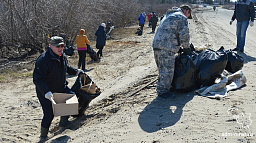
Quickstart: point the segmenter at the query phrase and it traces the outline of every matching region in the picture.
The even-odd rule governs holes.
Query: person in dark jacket
[[[153,15],[154,14],[150,13],[147,18],[148,18],[149,24],[148,22],[148,27],[152,27],[150,20],[150,19]]]
[[[102,52],[103,49],[106,43],[106,30],[105,32],[106,24],[104,23],[102,23],[97,30],[95,34],[96,37],[97,35],[96,42],[96,48],[99,49],[97,53],[97,56],[100,57],[98,58],[103,57]]]
[[[160,17],[160,21],[164,18],[165,14],[164,14]]]
[[[106,33],[108,33],[111,34],[109,33],[112,26],[112,23],[111,22],[107,22],[106,29]]]
[[[50,45],[47,50],[38,57],[35,66],[33,74],[33,81],[36,87],[37,96],[42,107],[44,115],[41,124],[41,129],[40,142],[43,142],[47,140],[47,135],[52,121],[54,117],[51,99],[53,99],[53,93],[66,93],[75,94],[67,87],[66,74],[67,73],[71,75],[78,75],[83,70],[76,69],[68,64],[67,58],[63,51],[64,45],[64,41],[62,37],[55,36],[51,38]],[[70,116],[62,116],[60,120],[59,127],[66,127],[70,125],[68,118]]]
[[[252,0],[238,0],[235,4],[235,9],[233,15],[231,19],[230,24],[230,26],[235,19],[237,20],[237,27],[236,31],[237,39],[237,44],[235,49],[233,49],[233,50],[241,52],[244,52],[244,47],[245,43],[246,33],[249,23],[251,27],[252,26],[254,25],[254,19],[255,15],[254,4],[250,1]]]
[[[154,12],[151,13],[153,14],[152,17],[151,16],[150,21],[152,25],[152,33],[155,33],[156,26],[158,21],[158,18]]]

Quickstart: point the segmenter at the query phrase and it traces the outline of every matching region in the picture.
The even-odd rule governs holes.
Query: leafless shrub
[[[98,27],[103,22],[112,22],[117,27],[124,27],[138,22],[137,18],[141,12],[146,12],[147,14],[154,11],[160,16],[165,13],[167,9],[173,7],[175,0],[162,0],[158,1],[152,0],[78,0],[1,0],[0,7],[0,52],[5,49],[10,49],[21,56],[27,55],[31,55],[35,53],[44,51],[48,44],[49,38],[50,36],[57,35],[61,33],[65,33],[66,37],[69,37],[70,44],[74,45],[76,36],[81,28],[85,29],[88,37],[91,41],[95,40],[96,38],[94,34]],[[10,52],[2,52],[0,56],[4,54],[6,58]],[[7,47],[9,48],[2,48]]]
[[[94,34],[100,24],[103,22],[111,21],[116,26],[122,26],[133,23],[138,12],[137,12],[139,5],[134,1],[110,0],[36,0],[2,0],[0,7],[0,48],[7,46],[12,46],[15,51],[25,51],[20,49],[30,49],[28,54],[32,54],[38,52],[42,52],[48,43],[49,37],[59,33],[65,33],[70,39],[72,44],[80,28],[84,28],[89,38],[94,40]],[[55,28],[58,24],[58,29]]]

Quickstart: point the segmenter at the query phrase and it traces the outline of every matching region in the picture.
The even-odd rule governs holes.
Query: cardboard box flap
[[[74,96],[66,100],[66,104],[69,104],[78,103],[78,100],[76,96]]]
[[[83,86],[80,88],[88,93],[92,94],[96,94],[97,87],[96,84],[88,84]]]
[[[67,99],[68,101],[69,99],[74,97],[75,95],[74,94],[60,93],[53,93],[54,100],[56,103],[57,104],[62,103],[66,103]],[[75,100],[74,98],[73,100]]]
[[[78,100],[75,94],[58,93],[53,93],[53,99],[56,103],[57,104],[52,104],[54,116],[62,116],[73,115],[77,115],[78,113],[78,107],[79,105]]]

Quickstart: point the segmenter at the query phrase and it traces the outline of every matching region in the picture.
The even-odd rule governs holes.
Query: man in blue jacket
[[[251,0],[238,0],[235,4],[235,8],[234,13],[231,19],[230,24],[230,26],[235,19],[237,20],[237,27],[236,31],[237,39],[237,45],[235,49],[232,50],[234,50],[242,52],[244,52],[244,47],[245,43],[246,33],[249,23],[251,27],[252,25],[253,27],[254,23],[255,12],[253,2],[252,4]]]
[[[145,17],[143,13],[141,13],[139,17],[138,17],[140,29],[143,31],[143,29],[145,21]]]
[[[36,87],[36,93],[43,110],[44,115],[41,124],[41,129],[40,142],[43,142],[47,140],[47,135],[52,121],[54,117],[51,100],[53,97],[53,93],[66,93],[75,94],[71,89],[67,87],[66,74],[67,73],[71,75],[77,75],[83,70],[76,69],[68,64],[67,58],[63,51],[64,46],[64,42],[62,37],[55,36],[51,38],[50,45],[46,51],[39,56],[35,64],[35,68],[33,74],[33,81]],[[70,123],[68,120],[69,116],[62,116],[60,120],[59,127],[66,127],[70,125]]]

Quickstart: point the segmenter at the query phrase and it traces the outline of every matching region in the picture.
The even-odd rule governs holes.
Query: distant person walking
[[[145,22],[145,17],[143,13],[141,13],[139,17],[138,17],[140,29],[143,31],[143,29]]]
[[[213,10],[215,11],[216,10],[216,6],[213,6]]]
[[[236,29],[237,40],[237,44],[235,49],[232,49],[235,51],[244,52],[244,47],[245,43],[246,33],[249,23],[251,27],[252,26],[254,25],[254,19],[255,15],[254,4],[250,1],[252,0],[238,0],[235,4],[235,8],[234,13],[231,19],[230,24],[231,25],[236,18],[237,22]]]
[[[147,18],[148,18],[149,24],[148,22],[148,27],[151,27],[152,26],[150,20],[150,19],[153,15],[154,14],[150,13]]]
[[[158,18],[154,12],[151,13],[153,14],[152,17],[151,16],[150,21],[152,25],[152,33],[155,33],[156,26],[158,21]]]
[[[164,19],[165,14],[164,14],[160,17],[160,21],[162,21],[163,17]]]
[[[82,65],[82,69],[83,71],[87,70],[85,68],[86,58],[87,48],[87,44],[90,44],[90,42],[85,34],[85,30],[84,29],[80,29],[80,35],[77,35],[76,40],[77,48],[79,56],[78,66],[79,70]]]
[[[96,48],[99,49],[97,53],[97,55],[99,58],[103,57],[102,52],[103,49],[106,43],[106,35],[107,37],[105,29],[106,28],[106,24],[104,23],[102,23],[97,30],[95,34],[96,37],[97,35],[96,42]]]

